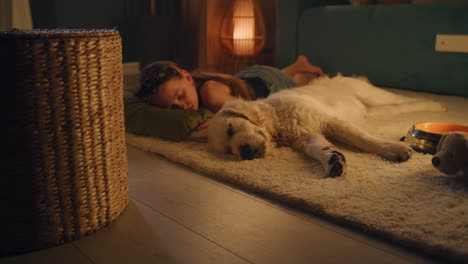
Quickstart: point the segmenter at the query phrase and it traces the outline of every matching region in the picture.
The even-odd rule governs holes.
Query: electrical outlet
[[[464,52],[468,53],[468,35],[451,35],[437,34],[436,37],[435,50],[439,52]]]

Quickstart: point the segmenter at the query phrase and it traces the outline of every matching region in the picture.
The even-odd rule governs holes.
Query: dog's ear
[[[240,117],[245,119],[251,122],[256,125],[260,126],[262,123],[262,119],[260,113],[250,104],[249,103],[242,100],[234,100],[236,101],[231,101],[225,104],[221,110],[220,109],[220,114],[226,115],[227,116],[231,116]]]

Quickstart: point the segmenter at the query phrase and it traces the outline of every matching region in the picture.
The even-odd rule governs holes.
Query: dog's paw
[[[412,149],[404,143],[402,142],[386,142],[381,145],[381,149],[379,151],[378,155],[385,159],[392,161],[401,162],[406,161],[410,158],[412,153]]]
[[[331,151],[332,154],[329,160],[328,159],[328,164],[327,177],[337,177],[342,175],[343,174],[346,162],[345,156],[341,153],[337,151]]]

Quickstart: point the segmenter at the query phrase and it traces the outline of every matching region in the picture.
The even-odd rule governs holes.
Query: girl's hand
[[[197,132],[198,131],[208,128],[210,121],[211,123],[212,118],[207,119],[206,121],[196,128]]]

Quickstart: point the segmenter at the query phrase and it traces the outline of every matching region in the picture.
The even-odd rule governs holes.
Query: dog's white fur
[[[226,103],[220,111],[215,115],[208,128],[208,143],[211,150],[216,152],[231,153],[241,159],[248,159],[261,158],[273,147],[280,145],[290,146],[319,161],[324,168],[327,176],[339,176],[344,172],[346,159],[327,139],[332,139],[355,147],[362,151],[373,153],[392,161],[406,161],[411,155],[411,149],[402,142],[383,140],[372,136],[354,125],[352,121],[363,117],[367,114],[391,112],[404,112],[424,110],[433,111],[442,111],[443,107],[439,103],[401,96],[375,87],[363,78],[345,77],[340,75],[332,78],[324,77],[314,80],[311,84],[296,88],[284,90],[271,95],[265,99],[254,101],[235,100]]]

